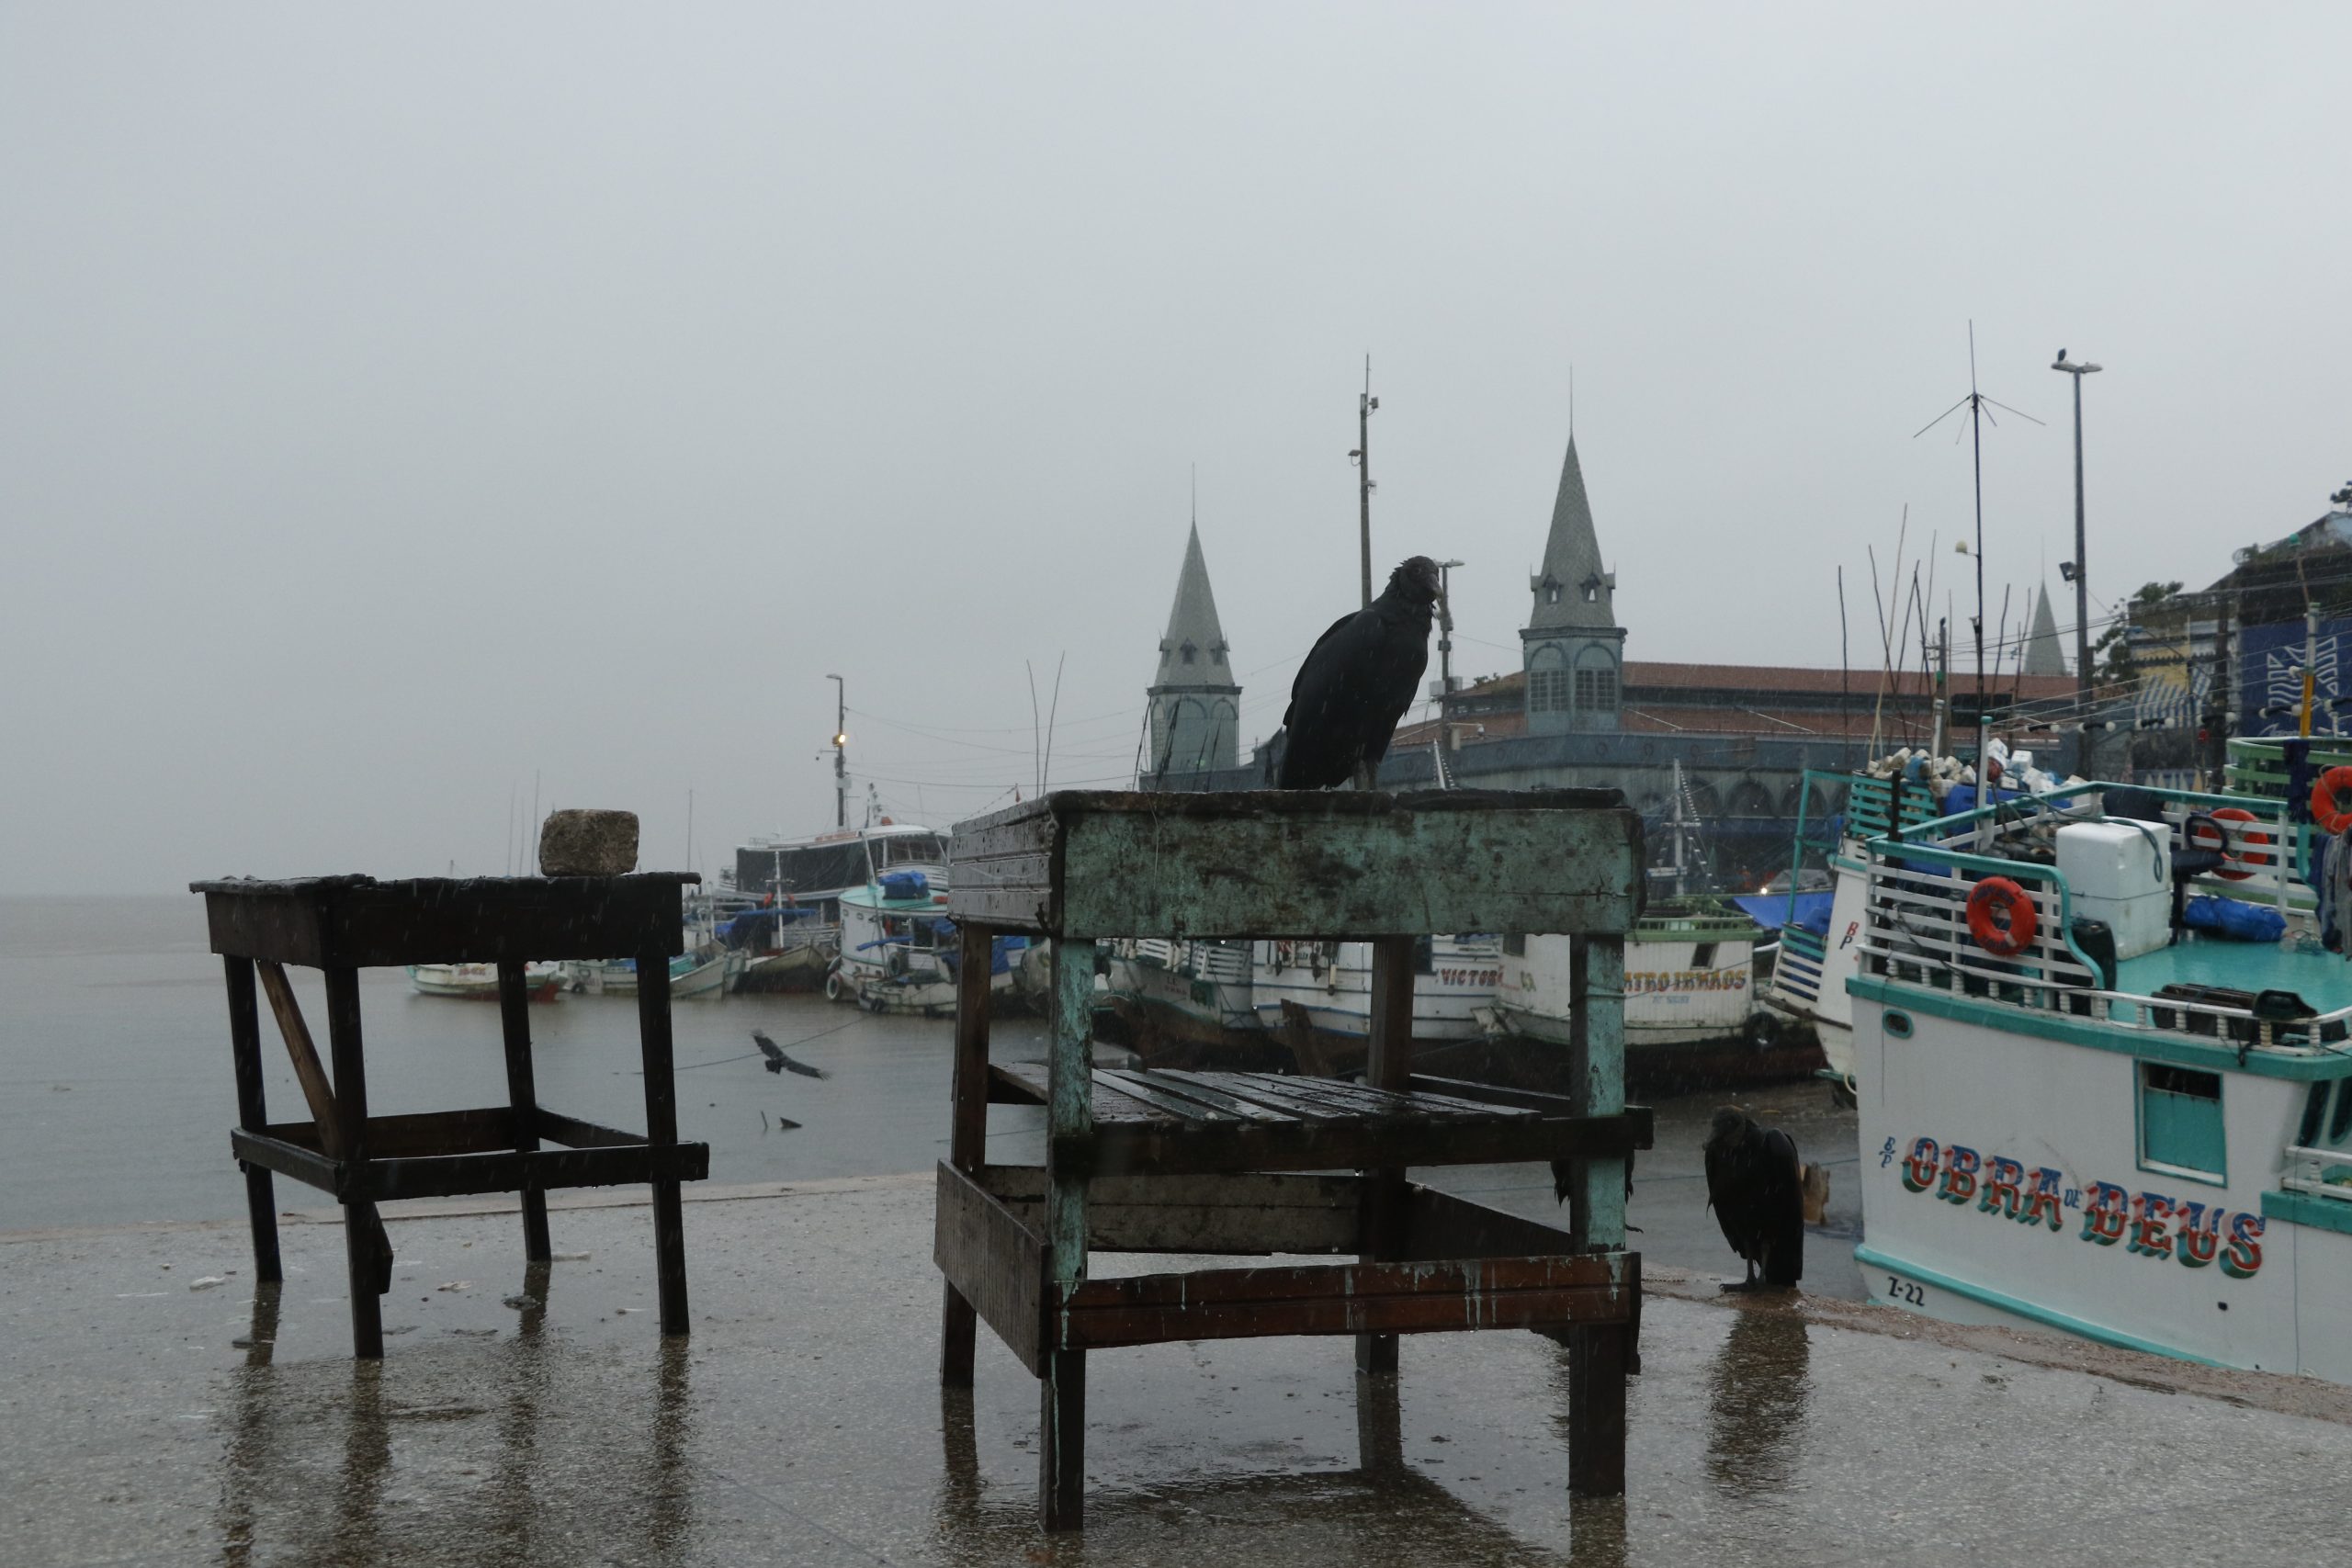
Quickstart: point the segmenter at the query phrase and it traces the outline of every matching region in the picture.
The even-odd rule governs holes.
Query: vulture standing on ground
[[[1284,739],[1276,784],[1283,789],[1332,788],[1353,778],[1360,788],[1369,789],[1399,720],[1418,698],[1441,580],[1437,564],[1419,555],[1401,563],[1373,604],[1334,623],[1314,645],[1297,672],[1283,727]]]
[[[1746,1281],[1721,1287],[1728,1292],[1758,1289],[1758,1271],[1761,1267],[1764,1284],[1775,1289],[1792,1288],[1803,1273],[1804,1200],[1802,1168],[1795,1144],[1783,1131],[1764,1128],[1735,1108],[1717,1110],[1703,1148],[1708,1197],[1726,1240],[1748,1265]]]

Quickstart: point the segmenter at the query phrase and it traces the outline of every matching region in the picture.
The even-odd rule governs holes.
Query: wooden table
[[[958,828],[950,848],[950,906],[961,936],[951,1158],[940,1166],[934,1256],[946,1279],[942,1381],[969,1383],[981,1317],[1041,1382],[1040,1508],[1048,1529],[1082,1522],[1085,1357],[1091,1348],[1247,1336],[1350,1334],[1364,1375],[1395,1373],[1400,1333],[1523,1327],[1561,1337],[1571,1348],[1569,1486],[1589,1495],[1623,1491],[1624,1385],[1639,1311],[1639,1257],[1623,1249],[1624,1161],[1651,1140],[1648,1111],[1623,1103],[1623,942],[1639,910],[1645,862],[1639,821],[1611,791],[1510,794],[1057,794]],[[1096,941],[1118,935],[1369,939],[1374,947],[1368,1066],[1363,1085],[1273,1075],[1093,1069],[1090,1055]],[[1498,1091],[1413,1076],[1409,1060],[1415,937],[1468,931],[1569,933],[1575,1024],[1564,1098]],[[990,938],[1001,930],[1046,938],[1054,975],[1054,1020],[1045,1065],[989,1062]],[[1566,1161],[1571,1195],[1566,1229],[1515,1216],[1408,1181],[1407,1167],[1510,1160]],[[1088,1279],[1089,1251],[1193,1254],[1354,1254],[1357,1260]],[[1043,1167],[990,1165],[984,1155],[989,1101],[1044,1104],[1048,1133]]]
[[[272,1172],[329,1190],[344,1204],[355,1356],[383,1355],[379,1296],[390,1289],[392,1254],[376,1205],[390,1199],[519,1191],[527,1261],[550,1258],[547,1190],[646,1181],[651,1185],[662,1333],[688,1331],[680,1183],[707,1177],[708,1145],[677,1140],[669,1003],[669,959],[683,951],[682,888],[695,874],[657,873],[600,877],[377,880],[365,876],[201,882],[213,950],[223,956],[240,1112],[231,1145],[245,1175],[256,1272],[263,1282],[281,1280]],[[357,981],[361,967],[456,963],[496,964],[510,1101],[505,1106],[383,1117],[369,1116]],[[550,1111],[536,1102],[525,981],[526,961],[634,957],[649,1132],[640,1135]],[[265,1097],[255,978],[267,997],[311,1114],[309,1122],[270,1122]],[[322,970],[333,1075],[328,1077],[284,970],[290,964]]]

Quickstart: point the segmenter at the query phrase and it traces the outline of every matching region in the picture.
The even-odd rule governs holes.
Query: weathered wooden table
[[[695,874],[657,873],[603,877],[378,880],[365,876],[202,882],[213,951],[223,955],[240,1117],[231,1143],[245,1176],[257,1278],[281,1280],[272,1172],[332,1191],[344,1206],[355,1356],[383,1355],[379,1296],[390,1289],[391,1253],[376,1205],[390,1199],[520,1191],[526,1260],[544,1263],[551,1257],[545,1192],[569,1187],[650,1182],[662,1333],[688,1332],[680,1183],[707,1176],[708,1145],[677,1140],[669,998],[669,959],[683,951],[682,888]],[[357,981],[361,967],[446,963],[496,964],[510,1102],[507,1106],[387,1117],[369,1116]],[[560,1114],[537,1104],[525,987],[526,961],[613,958],[635,957],[648,1128],[643,1136]],[[266,1116],[255,978],[267,996],[312,1116],[309,1122],[271,1123]],[[333,1078],[328,1077],[284,971],[291,964],[323,971]]]
[[[1648,1111],[1623,1105],[1623,942],[1640,908],[1644,860],[1640,823],[1612,792],[1058,794],[958,827],[950,847],[950,905],[961,939],[951,1157],[939,1168],[935,1258],[946,1279],[942,1381],[969,1383],[980,1317],[1041,1382],[1040,1506],[1048,1529],[1082,1522],[1085,1355],[1090,1348],[1247,1336],[1354,1334],[1361,1372],[1393,1373],[1399,1333],[1511,1327],[1550,1332],[1571,1346],[1569,1485],[1587,1495],[1623,1492],[1625,1380],[1639,1309],[1639,1257],[1623,1249],[1624,1162],[1651,1141]],[[1257,1074],[1093,1070],[1089,1055],[1097,940],[1126,935],[1370,939],[1375,946],[1366,1083]],[[1500,1094],[1413,1077],[1409,1061],[1415,937],[1468,931],[1571,934],[1574,1024],[1566,1097]],[[999,931],[1048,939],[1055,1000],[1048,1061],[1041,1066],[989,1063],[989,940]],[[1408,1181],[1406,1167],[1513,1160],[1570,1161],[1569,1225],[1563,1231]],[[1358,1261],[1088,1279],[1089,1251],[1186,1254],[1356,1254]],[[1044,1103],[1048,1130],[1044,1168],[989,1164],[985,1111],[989,1100]]]

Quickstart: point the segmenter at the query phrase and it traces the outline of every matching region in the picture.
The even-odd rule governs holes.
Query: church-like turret
[[[1541,569],[1530,581],[1534,602],[1529,624],[1521,631],[1528,732],[1533,734],[1619,728],[1624,629],[1616,625],[1613,610],[1614,575],[1603,570],[1575,439],[1571,433]]]
[[[1144,769],[1147,775],[1195,773],[1238,766],[1238,711],[1240,688],[1233,677],[1228,647],[1222,634],[1195,523],[1192,528],[1167,628],[1160,644],[1156,680],[1148,689],[1150,706],[1150,753]]]
[[[2035,607],[2029,634],[2024,646],[2021,672],[2028,676],[2063,676],[2067,673],[2065,660],[2046,587],[2037,590]]]

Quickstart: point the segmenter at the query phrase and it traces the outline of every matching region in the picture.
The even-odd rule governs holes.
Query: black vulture
[[[1370,605],[1334,623],[1317,640],[1299,669],[1283,723],[1283,742],[1276,783],[1283,789],[1331,788],[1354,778],[1360,788],[1369,788],[1399,720],[1417,700],[1428,659],[1428,642],[1441,581],[1438,566],[1430,558],[1416,556],[1396,567],[1385,590]]]
[[[756,1029],[752,1032],[752,1038],[765,1058],[765,1066],[773,1075],[788,1069],[797,1075],[821,1079],[828,1076],[824,1070],[791,1058],[763,1032]]]
[[[1716,1111],[1703,1149],[1708,1199],[1727,1241],[1747,1264],[1747,1280],[1721,1287],[1728,1292],[1758,1289],[1758,1269],[1761,1268],[1763,1283],[1776,1289],[1792,1288],[1803,1278],[1804,1201],[1802,1167],[1795,1144],[1783,1131],[1763,1128],[1738,1110],[1726,1108]]]

